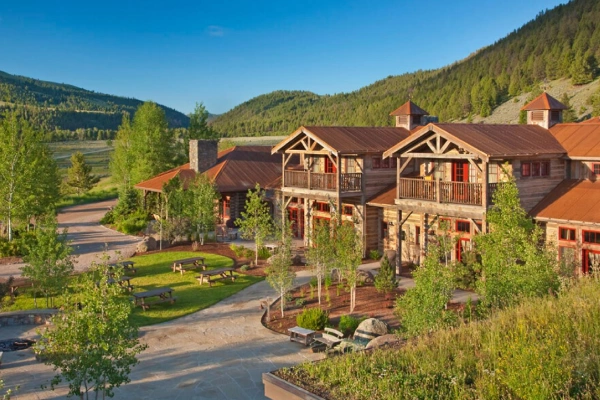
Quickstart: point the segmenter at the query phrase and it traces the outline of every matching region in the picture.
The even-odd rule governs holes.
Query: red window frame
[[[397,168],[397,158],[395,157],[391,157],[390,160],[390,168]]]
[[[596,176],[600,175],[600,163],[592,163],[591,168],[592,173],[595,177]]]
[[[584,230],[582,232],[582,241],[583,243],[596,244],[600,244],[600,231],[596,231]]]
[[[558,234],[558,240],[563,241],[567,241],[572,242],[576,241],[576,229],[574,228],[563,227],[559,227]]]
[[[420,245],[420,242],[421,230],[420,226],[415,226],[415,243],[416,245]]]
[[[332,161],[332,160],[327,157],[326,159],[325,157],[325,173],[337,173],[336,166]]]
[[[456,244],[455,255],[456,262],[457,261],[462,262],[463,255],[462,246],[462,242],[470,242],[470,239],[466,238],[459,238]]]
[[[325,202],[315,202],[315,209],[316,207],[317,211],[326,212],[330,212],[330,204]]]
[[[540,176],[541,168],[541,163],[539,162],[532,162],[531,165],[531,176],[534,177]]]
[[[471,225],[469,221],[463,220],[456,220],[455,224],[455,228],[456,232],[470,233],[471,231]]]
[[[372,169],[377,169],[381,168],[381,157],[373,157],[372,160]]]
[[[522,163],[521,166],[521,177],[527,177],[531,176],[531,163]]]
[[[222,200],[222,218],[229,218],[230,216],[230,198],[228,197],[223,197]]]
[[[540,176],[550,176],[550,162],[546,161],[542,162],[541,163],[541,167]]]

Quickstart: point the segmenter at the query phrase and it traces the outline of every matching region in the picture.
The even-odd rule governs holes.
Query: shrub
[[[390,263],[388,257],[384,256],[382,259],[379,271],[375,278],[374,283],[375,287],[378,292],[387,294],[393,291],[397,286],[397,282],[396,277],[395,270]]]
[[[476,283],[480,276],[479,268],[477,268],[477,264],[469,262],[458,262],[453,265],[453,272],[455,279],[456,287],[467,290],[474,290],[476,287]],[[473,254],[473,252],[465,252],[465,255]]]
[[[244,254],[245,258],[252,259],[254,258],[255,252],[253,250],[246,248],[244,250]]]
[[[258,251],[258,258],[263,260],[267,259],[271,257],[271,253],[269,251],[266,247],[260,247]]]
[[[245,271],[244,272],[249,270],[249,266],[247,265],[242,265],[240,268],[241,271]]]
[[[242,245],[231,244],[230,247],[231,250],[235,253],[236,257],[241,258],[245,253],[246,248]]]
[[[115,213],[114,209],[111,209],[101,218],[100,223],[104,225],[111,225],[115,223]]]
[[[344,333],[345,336],[349,336],[353,334],[356,330],[361,322],[365,320],[365,317],[360,318],[356,318],[349,315],[341,315],[339,325],[338,327],[340,331]]]
[[[319,308],[305,308],[301,314],[296,317],[296,322],[298,326],[306,329],[317,330],[323,330],[328,323],[329,322],[328,313],[324,311]]]
[[[296,298],[295,304],[297,307],[301,307],[305,305],[306,301],[304,298],[298,298],[297,300]]]
[[[118,230],[127,234],[136,234],[145,229],[147,225],[147,215],[144,211],[139,211],[134,213],[118,224],[117,228]]]
[[[381,252],[380,254],[379,250],[374,249],[369,251],[369,257],[373,260],[378,260],[381,256]]]

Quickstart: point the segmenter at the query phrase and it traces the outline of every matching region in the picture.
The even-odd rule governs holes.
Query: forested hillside
[[[424,71],[389,77],[351,93],[321,96],[309,92],[295,91],[278,91],[259,96],[238,106],[214,120],[212,126],[224,136],[273,135],[290,133],[301,125],[352,125],[379,126],[392,124],[388,114],[411,96],[414,101],[442,121],[463,119],[471,115],[488,116],[496,106],[519,94],[530,91],[546,80],[568,78],[576,85],[587,83],[595,79],[600,55],[600,0],[574,0],[569,3],[540,13],[536,18],[492,45],[482,49],[466,59],[439,70]]]
[[[70,85],[43,81],[10,74],[0,71],[0,109],[20,105],[26,106],[28,119],[36,126],[51,134],[54,140],[67,139],[107,139],[113,136],[122,120],[123,112],[129,112],[131,116],[143,102],[137,99],[114,96],[87,90]],[[161,105],[165,112],[170,128],[188,127],[189,117],[178,111]]]

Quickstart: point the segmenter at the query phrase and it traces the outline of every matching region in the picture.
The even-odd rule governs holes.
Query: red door
[[[325,160],[325,173],[335,173],[337,172],[336,165],[332,162],[330,158],[326,157]]]
[[[596,272],[600,271],[600,251],[588,249],[582,249],[582,273],[587,274],[592,272]]]
[[[289,219],[292,225],[292,232],[295,238],[304,238],[304,210],[296,208],[288,208],[289,215]]]
[[[468,161],[453,161],[452,166],[452,181],[457,182],[469,182],[469,165]]]

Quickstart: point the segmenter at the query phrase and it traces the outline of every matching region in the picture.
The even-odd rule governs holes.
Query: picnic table
[[[295,327],[287,329],[290,334],[290,341],[293,341],[301,343],[307,346],[313,341],[316,333],[315,331],[303,328],[297,326]]]
[[[134,301],[135,305],[141,307],[144,311],[152,305],[169,302],[168,303],[174,304],[178,297],[172,297],[173,289],[166,287],[160,287],[148,291],[135,293],[132,294]],[[157,297],[157,299],[147,300],[154,297]]]
[[[14,298],[17,294],[18,289],[22,287],[32,286],[32,281],[26,278],[13,278],[13,279],[9,286],[11,299],[12,298]]]
[[[234,268],[222,268],[218,269],[202,271],[196,278],[201,286],[205,281],[209,283],[209,287],[212,287],[212,283],[217,280],[226,279],[230,279],[234,282],[236,277],[233,274]]]
[[[107,280],[108,284],[113,284],[115,283],[122,287],[122,288],[127,290],[131,292],[134,288],[134,287],[130,282],[132,278],[128,276],[123,276],[116,280],[112,277]]]
[[[194,258],[183,259],[174,261],[172,267],[173,272],[180,271],[182,275],[187,270],[201,268],[204,270],[206,269],[205,261],[205,257],[192,257]]]
[[[119,261],[121,262],[117,262],[108,264],[109,268],[113,268],[122,267],[125,272],[134,274],[135,272],[136,274],[136,270],[134,267],[134,262],[130,261]]]

